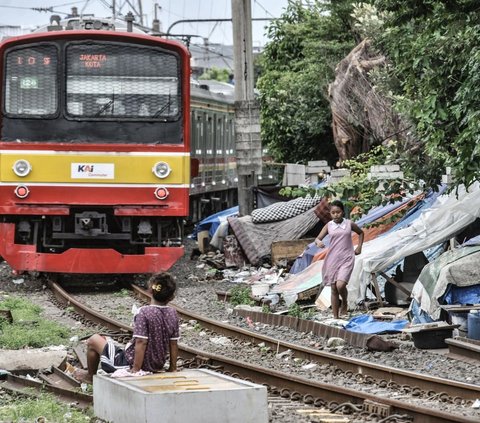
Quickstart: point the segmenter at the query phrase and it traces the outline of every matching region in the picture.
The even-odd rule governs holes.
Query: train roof
[[[50,20],[52,24],[40,26],[33,31],[33,33],[67,30],[106,30],[118,32],[128,32],[128,25],[126,21],[118,19],[108,18],[100,18],[92,16],[81,16],[64,19],[60,19],[52,16]],[[131,32],[139,34],[148,34],[134,25]]]
[[[191,95],[193,98],[197,98],[205,100],[215,101],[223,103],[234,104],[235,97],[234,96],[234,86],[230,84],[214,80],[191,80]]]

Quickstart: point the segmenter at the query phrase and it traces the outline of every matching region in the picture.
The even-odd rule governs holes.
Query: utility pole
[[[253,208],[253,194],[252,189],[256,182],[256,176],[262,172],[262,150],[260,134],[260,123],[259,106],[254,95],[253,49],[252,38],[251,0],[231,0],[233,28],[235,96],[235,136],[238,182],[238,189],[239,211],[240,215],[250,214]]]

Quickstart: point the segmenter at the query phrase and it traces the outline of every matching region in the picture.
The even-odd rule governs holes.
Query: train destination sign
[[[101,68],[103,64],[107,64],[107,55],[105,54],[81,54],[80,53],[79,58],[80,63],[82,63],[83,67],[90,68]]]

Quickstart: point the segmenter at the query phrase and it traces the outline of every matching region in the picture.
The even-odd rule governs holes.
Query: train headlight
[[[157,199],[162,200],[166,199],[169,195],[169,191],[164,187],[159,187],[155,190],[154,194]]]
[[[31,172],[32,168],[30,164],[27,160],[18,160],[14,163],[13,168],[13,170],[16,175],[20,177],[24,177],[28,175]]]
[[[157,177],[162,179],[167,177],[171,172],[171,169],[169,165],[165,162],[158,162],[153,166],[152,171]]]

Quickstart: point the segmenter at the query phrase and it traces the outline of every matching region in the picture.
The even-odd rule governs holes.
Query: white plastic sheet
[[[467,192],[463,186],[458,188],[458,198],[454,191],[449,195],[443,195],[439,197],[432,207],[426,210],[408,227],[377,238],[364,244],[361,255],[357,256],[354,269],[348,285],[349,297],[349,306],[353,307],[365,297],[366,289],[371,277],[371,273],[382,271],[386,269],[396,262],[410,255],[427,249],[451,238],[463,228],[480,216],[480,194],[479,183],[474,183]]]

